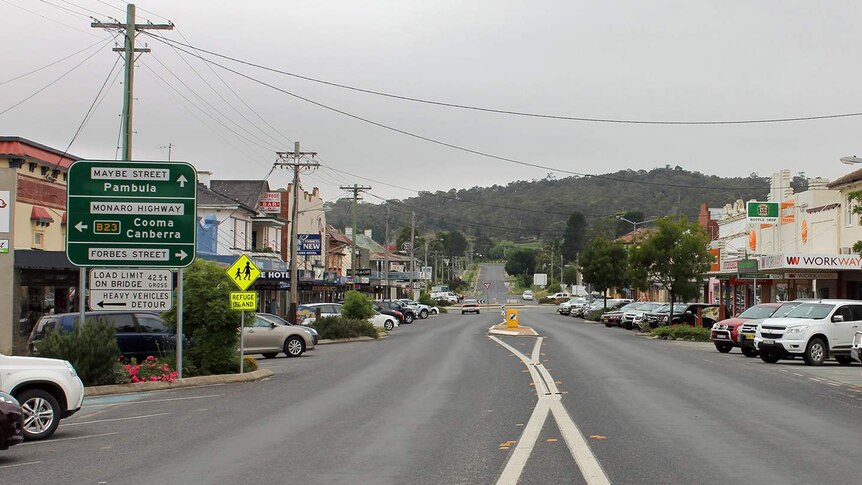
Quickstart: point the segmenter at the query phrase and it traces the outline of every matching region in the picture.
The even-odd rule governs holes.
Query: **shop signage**
[[[140,310],[164,312],[172,309],[172,278],[171,271],[167,269],[94,268],[89,272],[89,308],[94,311],[103,310]]]
[[[257,292],[249,292],[243,291],[241,292],[230,292],[230,301],[232,310],[253,311],[257,309]]]
[[[722,270],[726,271],[728,270],[735,271],[739,268],[738,267],[739,260],[727,260],[722,262]]]
[[[784,279],[797,280],[836,280],[838,277],[837,273],[824,273],[784,273]]]
[[[3,239],[1,240],[0,241],[0,254],[5,254],[9,253],[9,240],[7,239]]]
[[[775,202],[763,202],[749,201],[747,204],[747,221],[753,223],[774,223],[778,221],[779,217],[779,203]]]
[[[281,192],[264,192],[261,196],[258,203],[258,209],[265,213],[274,213],[278,214],[281,213]]]
[[[746,259],[738,261],[737,266],[738,271],[758,271],[758,261],[755,259]]]
[[[356,276],[370,276],[372,273],[371,269],[361,269],[361,268],[356,270]],[[353,270],[351,269],[347,269],[346,271],[348,276],[353,276]]]
[[[321,234],[300,234],[297,236],[298,242],[297,255],[304,256],[321,255]]]
[[[226,273],[238,288],[244,292],[260,277],[261,272],[254,263],[247,255],[243,254],[227,269]]]
[[[164,267],[187,267],[195,258],[196,216],[196,171],[191,164],[179,162],[78,161],[69,166],[67,192],[68,228],[66,232],[66,254],[71,263],[78,266],[99,266],[122,267],[133,266]]]
[[[822,270],[855,270],[862,269],[862,259],[857,255],[834,255],[781,254],[777,255],[763,256],[759,258],[759,264],[760,270],[773,270],[777,269],[788,270],[811,270],[815,272]]]
[[[741,279],[749,279],[753,280],[755,279],[760,280],[783,279],[782,275],[776,274],[770,274],[748,273],[741,273],[735,276],[736,278]]]
[[[6,233],[10,232],[10,223],[11,191],[0,191],[0,233]]]

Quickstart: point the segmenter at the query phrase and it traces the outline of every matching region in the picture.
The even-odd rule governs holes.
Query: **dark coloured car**
[[[416,317],[416,313],[412,309],[405,305],[399,302],[395,301],[388,301],[384,300],[384,301],[377,302],[379,306],[400,312],[403,314],[403,321],[400,323],[410,324],[414,321]]]
[[[135,357],[139,362],[149,356],[156,356],[175,351],[176,345],[176,332],[170,329],[157,313],[145,312],[109,312],[95,311],[85,313],[85,319],[104,320],[112,323],[115,327],[117,343],[122,357],[126,359]],[[39,319],[34,327],[28,340],[28,345],[31,355],[38,356],[38,347],[48,331],[60,331],[71,332],[80,317],[80,313],[64,313],[66,314],[46,315]]]
[[[473,313],[480,314],[480,306],[477,300],[473,299],[463,299],[461,307],[461,314],[469,313]]]
[[[372,304],[374,310],[381,314],[390,316],[395,317],[398,321],[399,325],[405,323],[404,320],[405,318],[403,313],[399,311],[391,309],[392,308],[382,306],[376,302]]]
[[[741,324],[737,331],[737,344],[742,352],[747,357],[759,357],[759,352],[754,345],[754,341],[756,330],[760,320],[748,320]],[[799,305],[803,303],[803,301],[784,302],[771,316],[773,318],[778,318],[785,317],[791,311]]]
[[[11,395],[0,391],[0,450],[6,450],[10,446],[16,445],[24,440],[23,427],[23,415],[21,407],[18,401]]]
[[[673,305],[673,316],[671,324],[686,324],[692,326],[696,326],[697,322],[697,314],[699,309],[702,319],[701,326],[705,328],[711,328],[714,323],[719,320],[720,304],[696,303],[681,304],[677,303]],[[668,312],[661,316],[659,321],[659,325],[668,325]]]

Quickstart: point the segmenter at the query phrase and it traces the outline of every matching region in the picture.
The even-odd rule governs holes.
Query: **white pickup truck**
[[[851,358],[862,363],[862,331],[855,332],[853,341],[851,347]]]
[[[84,387],[73,366],[67,361],[56,359],[0,355],[0,391],[8,393],[18,400],[21,405],[24,416],[24,438],[28,440],[40,440],[50,437],[56,430],[60,420],[71,416],[81,408],[84,395]]]

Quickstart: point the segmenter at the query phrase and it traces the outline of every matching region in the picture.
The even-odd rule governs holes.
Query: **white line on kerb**
[[[491,339],[511,352],[525,364],[530,372],[536,389],[538,400],[528,423],[507,462],[497,482],[498,485],[508,485],[517,483],[529,458],[550,411],[554,418],[571,454],[580,470],[587,484],[594,485],[608,485],[610,481],[593,453],[583,435],[561,402],[561,396],[550,373],[540,361],[542,337],[537,338],[530,358],[496,337],[490,335]]]
[[[85,404],[85,408],[98,407],[102,407],[135,404],[143,404],[161,402],[165,402],[187,400],[210,398],[222,396],[220,395],[205,395],[203,396],[197,396],[173,398],[155,399],[147,400],[127,401],[99,404]]]
[[[70,423],[61,425],[64,427],[91,424],[120,421],[141,419],[168,415],[173,413],[159,413],[155,414],[118,418],[104,419]]]
[[[30,465],[34,465],[42,463],[42,461],[37,461],[33,462],[28,462],[15,464],[5,465],[0,466],[0,470],[1,469],[24,466]]]

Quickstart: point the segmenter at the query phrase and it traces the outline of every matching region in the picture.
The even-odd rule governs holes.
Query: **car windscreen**
[[[663,305],[659,303],[655,303],[650,302],[646,303],[642,303],[638,308],[638,311],[649,312],[656,310],[663,306]]]
[[[798,306],[785,315],[788,318],[819,319],[826,318],[835,306],[833,304],[815,303],[803,303]]]
[[[58,321],[57,318],[51,317],[42,317],[37,323],[34,328],[33,332],[32,337],[36,339],[40,339],[44,337],[44,336],[47,331],[56,329],[58,325]]]
[[[633,311],[639,308],[641,304],[642,303],[630,303],[626,304],[619,309],[619,311],[624,312],[629,311]]]
[[[781,305],[771,316],[774,318],[785,317],[790,312],[801,304],[801,302],[788,302]]]
[[[753,319],[762,319],[767,318],[771,316],[776,312],[776,308],[772,306],[759,305],[755,305],[747,309],[740,314],[738,318]]]
[[[464,300],[463,304],[466,305],[473,305],[477,304],[477,300],[469,299],[465,300]]]
[[[670,304],[663,304],[656,309],[655,308],[654,313],[666,313],[670,311]]]

